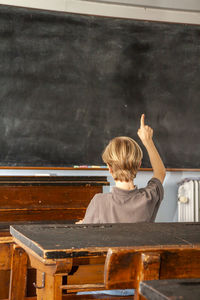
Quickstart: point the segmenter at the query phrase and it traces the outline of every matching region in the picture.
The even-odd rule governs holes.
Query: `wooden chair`
[[[143,299],[139,292],[139,285],[141,281],[146,280],[171,279],[182,278],[200,278],[200,248],[196,249],[190,249],[186,248],[174,249],[163,250],[154,248],[150,251],[146,250],[137,250],[134,248],[127,249],[119,248],[110,248],[108,251],[105,263],[105,275],[104,280],[106,289],[116,289],[120,288],[124,289],[129,288],[136,288],[135,299]]]

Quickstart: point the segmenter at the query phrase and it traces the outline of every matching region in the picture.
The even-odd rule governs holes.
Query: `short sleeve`
[[[148,189],[152,196],[152,197],[156,202],[158,201],[162,201],[162,200],[164,196],[164,191],[163,186],[160,180],[154,177],[148,182],[146,189],[147,191]]]
[[[86,211],[85,216],[83,220],[83,224],[95,223],[99,223],[99,214],[96,203],[96,195],[95,195],[88,206]]]
[[[147,201],[146,204],[148,208],[150,218],[150,222],[156,221],[155,220],[156,216],[161,202],[164,196],[164,191],[163,186],[159,179],[155,178],[152,178],[148,183],[146,189],[145,187],[146,201]]]

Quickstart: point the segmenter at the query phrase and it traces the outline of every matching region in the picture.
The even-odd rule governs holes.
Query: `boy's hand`
[[[83,222],[83,218],[82,220],[78,220],[80,221],[75,222],[75,224],[82,224]]]
[[[140,127],[137,133],[139,137],[144,145],[144,146],[148,145],[148,143],[152,141],[153,133],[153,129],[150,127],[146,125],[145,124],[145,115],[143,114],[142,113],[140,123]]]
[[[164,165],[156,148],[152,139],[153,135],[153,129],[145,124],[145,116],[146,115],[142,114],[140,122],[140,127],[138,131],[138,135],[146,148],[147,151],[149,156],[150,161],[152,166],[154,177],[159,179],[161,182],[162,183],[165,177],[166,173],[166,171]]]

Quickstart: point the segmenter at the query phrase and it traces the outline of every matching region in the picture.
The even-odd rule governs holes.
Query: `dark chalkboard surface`
[[[200,168],[200,144],[199,140],[200,124],[200,26],[162,23],[80,15],[12,7],[0,5],[0,166],[66,167],[76,165],[102,165],[101,152],[111,138],[121,135],[133,136],[138,142],[137,131],[141,113],[145,113],[149,125],[155,129],[155,141],[167,168]],[[150,167],[147,155],[145,154],[142,167]]]

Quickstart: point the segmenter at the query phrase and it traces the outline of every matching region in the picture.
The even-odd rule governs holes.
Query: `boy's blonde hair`
[[[109,142],[102,155],[103,161],[111,167],[114,180],[124,181],[128,182],[134,179],[140,166],[141,161],[143,156],[143,153],[140,147],[134,140],[129,137],[116,137]]]

